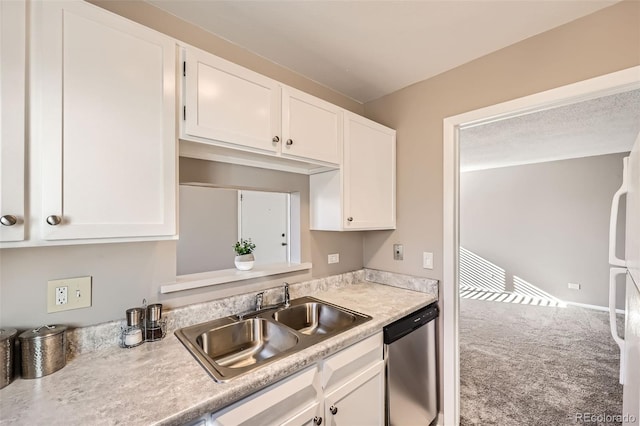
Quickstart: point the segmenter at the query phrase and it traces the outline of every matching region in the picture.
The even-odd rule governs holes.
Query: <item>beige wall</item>
[[[610,208],[613,195],[622,183],[622,158],[629,154],[622,153],[462,173],[460,181],[460,238],[461,246],[505,270],[505,286],[507,291],[513,291],[514,275],[561,300],[608,307],[609,274],[608,253]],[[473,275],[482,286],[488,272],[479,261],[473,268]],[[624,310],[624,292],[617,293],[617,307]],[[581,284],[579,291],[568,289],[568,282]],[[624,238],[621,234],[618,239],[622,255]],[[625,222],[622,214],[620,224]],[[621,204],[621,213],[625,211]]]
[[[379,99],[365,104],[365,115],[397,130],[397,227],[395,231],[368,233],[364,239],[364,261],[366,267],[423,276],[442,280],[443,230],[443,146],[443,118],[620,70],[640,65],[640,1],[625,1],[488,55],[430,79],[420,82]],[[422,270],[421,251],[434,252],[434,270]],[[392,254],[392,243],[404,243],[404,261],[393,261]],[[442,325],[440,321],[440,360],[443,356]],[[441,287],[453,284],[441,281]]]
[[[368,267],[442,279],[442,222],[443,194],[442,164],[443,118],[634,66],[640,65],[640,2],[623,2],[483,57],[435,77],[413,85],[365,105],[365,115],[397,130],[397,231],[370,233],[365,236],[365,265]],[[422,269],[422,251],[434,251],[434,271]],[[404,261],[394,261],[392,255],[392,243],[404,243]]]
[[[177,242],[177,274],[180,275],[234,268],[234,258],[228,254],[233,253],[232,248],[238,240],[238,190],[214,188],[203,186],[179,185],[179,230],[180,238]]]

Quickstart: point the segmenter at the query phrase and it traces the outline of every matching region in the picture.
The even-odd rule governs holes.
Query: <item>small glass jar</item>
[[[124,348],[130,348],[138,346],[144,342],[144,334],[141,326],[143,310],[140,308],[131,308],[126,311],[127,326],[122,329],[121,333],[120,346]]]

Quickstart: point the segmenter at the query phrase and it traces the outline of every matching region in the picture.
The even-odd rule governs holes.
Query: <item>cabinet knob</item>
[[[4,215],[0,217],[0,224],[4,225],[5,226],[12,226],[16,224],[17,220],[16,216],[10,215]]]
[[[292,139],[288,139],[286,142],[286,145],[289,146],[293,145],[293,141]]]
[[[348,217],[347,220],[348,222],[352,222],[353,221],[353,217]]]
[[[313,423],[318,426],[320,426],[322,423],[322,417],[315,416],[313,420]]]
[[[333,415],[337,414],[338,410],[338,408],[334,406],[331,406],[329,409],[329,410],[331,413]]]
[[[279,136],[275,136],[272,138],[272,142],[274,143],[278,143],[280,140]]]
[[[49,225],[54,226],[58,225],[60,224],[62,220],[60,216],[55,215],[51,215],[46,218],[46,221]]]

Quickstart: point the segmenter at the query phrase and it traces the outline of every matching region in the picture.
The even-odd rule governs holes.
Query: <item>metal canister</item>
[[[26,379],[30,379],[42,377],[58,371],[66,365],[66,345],[67,347],[66,331],[67,327],[60,325],[48,325],[21,333],[19,337],[21,347],[22,377]]]
[[[9,328],[5,329],[0,329],[0,389],[4,388],[12,382],[14,378],[14,353],[15,337],[17,333],[16,329]]]

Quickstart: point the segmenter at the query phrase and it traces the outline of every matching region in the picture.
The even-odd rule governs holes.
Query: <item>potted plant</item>
[[[250,238],[246,240],[242,239],[235,244],[234,248],[236,255],[234,261],[236,268],[243,271],[252,269],[254,265],[255,259],[253,252],[256,246]]]

